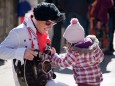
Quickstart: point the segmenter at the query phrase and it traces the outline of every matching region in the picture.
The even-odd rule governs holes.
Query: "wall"
[[[17,26],[17,10],[16,12],[17,8],[16,5],[17,7],[17,0],[0,0],[0,42],[6,37],[9,32],[13,27]]]

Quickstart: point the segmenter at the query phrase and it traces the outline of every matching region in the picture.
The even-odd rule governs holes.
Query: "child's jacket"
[[[104,55],[102,51],[98,45],[98,43],[99,43],[97,38],[94,36],[90,35],[86,37],[85,41],[81,43],[77,43],[72,46],[67,50],[67,54],[66,54],[65,58],[59,58],[59,55],[55,54],[51,56],[53,57],[50,57],[51,60],[56,63],[60,66],[63,67],[67,67],[72,66],[74,75],[74,80],[75,78],[76,83],[85,83],[93,85],[99,84],[103,79],[102,78],[102,73],[100,68],[99,65],[103,60],[104,59]],[[87,42],[87,38],[89,38],[93,41],[92,42],[91,44],[88,40]]]

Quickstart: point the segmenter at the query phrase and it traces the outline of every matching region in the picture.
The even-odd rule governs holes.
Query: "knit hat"
[[[70,43],[75,43],[84,41],[85,33],[83,28],[80,24],[77,18],[72,18],[70,22],[70,24],[66,29],[63,35],[64,38]]]

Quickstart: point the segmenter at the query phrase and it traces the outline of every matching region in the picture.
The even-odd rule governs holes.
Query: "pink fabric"
[[[63,67],[67,67],[72,66],[74,75],[74,80],[75,78],[76,83],[87,83],[93,85],[99,84],[103,79],[102,77],[102,73],[100,68],[99,65],[102,61],[104,59],[104,55],[100,48],[99,47],[99,46],[91,52],[84,53],[82,52],[73,51],[70,49],[66,55],[65,58],[61,58],[57,55],[52,55],[54,56],[50,57],[51,60],[56,63],[60,66]]]

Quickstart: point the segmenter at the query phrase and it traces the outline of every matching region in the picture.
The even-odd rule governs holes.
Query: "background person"
[[[92,34],[96,35],[96,36],[99,40],[99,44],[102,50],[105,54],[108,52],[109,48],[109,35],[108,32],[109,34],[108,30],[109,32],[108,23],[108,18],[109,20],[108,12],[109,8],[111,8],[113,4],[112,1],[113,0],[104,0],[106,1],[102,0],[95,0],[92,5],[91,4],[89,15],[90,13],[90,34]]]

